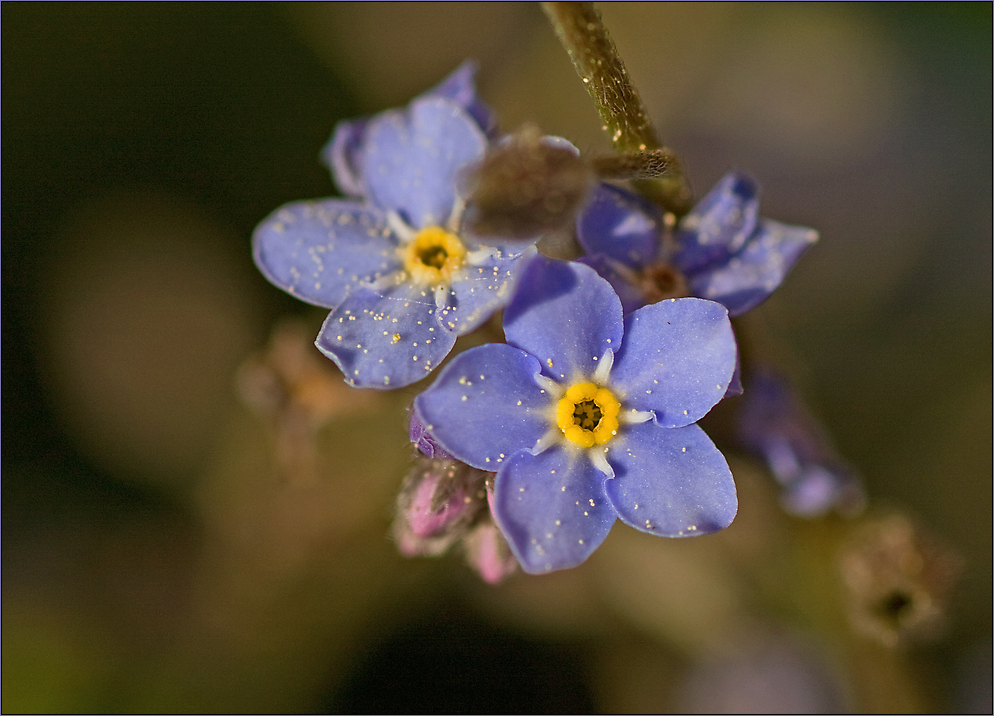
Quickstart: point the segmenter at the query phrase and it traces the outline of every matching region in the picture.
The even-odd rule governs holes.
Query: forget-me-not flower
[[[315,341],[318,348],[339,366],[351,386],[395,389],[423,379],[449,353],[457,337],[473,330],[510,299],[518,259],[535,252],[527,242],[511,244],[472,235],[461,227],[464,204],[458,189],[460,175],[482,159],[488,145],[489,113],[476,98],[470,65],[464,65],[438,87],[414,100],[407,107],[339,125],[324,154],[341,189],[355,198],[348,200],[334,198],[291,203],[279,208],[258,226],[253,236],[254,260],[264,275],[274,284],[305,301],[332,309]]]
[[[414,403],[419,418],[446,452],[476,468],[496,472],[492,510],[518,561],[528,573],[540,573],[580,565],[606,537],[616,518],[644,532],[680,538],[717,531],[730,524],[737,510],[735,485],[724,457],[695,422],[725,395],[736,361],[736,346],[725,307],[693,297],[652,304],[623,317],[621,303],[609,284],[587,266],[538,257],[530,261],[503,318],[507,344],[487,344],[458,355]]]
[[[823,429],[795,395],[787,381],[773,372],[763,369],[749,375],[747,391],[740,407],[738,426],[739,440],[745,448],[765,461],[770,471],[782,488],[781,503],[786,512],[796,516],[811,518],[821,516],[834,509],[846,516],[852,516],[863,509],[865,498],[861,484],[853,469],[838,457]]]
[[[675,237],[659,207],[630,192],[609,184],[601,184],[577,222],[578,240],[588,255],[581,259],[610,281],[622,301],[626,313],[647,304],[675,296],[695,296],[720,302],[735,317],[760,304],[778,287],[803,252],[819,238],[813,229],[788,225],[759,217],[759,188],[756,182],[742,173],[727,174],[677,225]]]

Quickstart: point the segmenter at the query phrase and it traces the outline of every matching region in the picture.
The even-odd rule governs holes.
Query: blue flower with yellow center
[[[323,155],[341,189],[354,198],[293,202],[278,209],[258,226],[253,237],[254,259],[261,272],[274,284],[302,300],[332,309],[316,340],[317,347],[340,367],[349,383],[355,387],[398,388],[417,382],[434,369],[451,350],[457,337],[475,329],[510,299],[519,259],[535,252],[527,241],[510,243],[472,235],[461,227],[464,204],[456,185],[461,174],[484,158],[491,124],[489,112],[475,97],[472,65],[464,65],[437,87],[414,100],[409,107],[339,124]]]
[[[618,292],[626,312],[670,297],[693,296],[715,300],[727,308],[731,316],[737,316],[760,304],[778,287],[804,251],[818,240],[818,233],[812,229],[784,224],[759,217],[759,185],[745,174],[732,172],[726,175],[675,227],[655,205],[628,191],[610,184],[601,184],[577,222],[578,240],[588,255],[579,260],[595,268]]]
[[[623,317],[621,303],[609,284],[587,266],[537,257],[523,270],[518,291],[504,312],[505,344],[487,344],[458,355],[415,402],[416,417],[445,451],[473,467],[496,472],[492,510],[519,561],[527,572],[540,573],[579,565],[602,543],[617,518],[639,530],[666,537],[686,537],[718,531],[730,524],[737,510],[736,488],[724,457],[695,423],[721,399],[729,386],[736,360],[736,346],[725,307],[697,298],[674,299],[647,306]]]

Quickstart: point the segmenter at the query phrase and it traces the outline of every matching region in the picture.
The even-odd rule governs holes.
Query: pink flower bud
[[[484,507],[485,493],[483,487],[485,473],[453,460],[446,460],[420,457],[413,471],[406,478],[399,494],[393,532],[401,552],[407,556],[434,556],[443,553],[451,544],[464,535]]]
[[[483,519],[464,539],[463,544],[466,561],[480,576],[485,581],[490,584],[497,584],[518,569],[518,564],[511,552],[508,543],[492,519]]]

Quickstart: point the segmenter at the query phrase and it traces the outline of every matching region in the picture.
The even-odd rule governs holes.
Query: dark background
[[[523,634],[453,596],[448,566],[387,562],[408,584],[438,579],[439,587],[413,589],[410,602],[373,602],[348,643],[368,643],[368,658],[323,658],[334,648],[298,645],[334,629],[317,617],[301,617],[298,634],[251,636],[216,649],[254,653],[251,669],[209,656],[211,645],[173,649],[176,631],[201,604],[196,585],[210,541],[202,488],[234,421],[233,372],[282,315],[316,316],[264,282],[251,264],[248,241],[255,224],[285,201],[334,193],[317,153],[338,120],[405,102],[473,54],[480,62],[480,87],[509,128],[531,117],[586,150],[607,148],[588,100],[537,7],[475,4],[355,5],[3,3],[2,290],[3,710],[98,711],[272,708],[388,712],[612,710],[590,681],[589,633]],[[747,168],[764,183],[764,215],[819,228],[823,239],[755,320],[766,356],[791,372],[844,455],[862,472],[873,501],[906,509],[966,560],[945,640],[922,653],[942,709],[963,705],[976,659],[991,658],[991,6],[986,3],[791,7],[604,7],[605,19],[668,144],[682,154],[699,195],[729,167]],[[219,687],[194,686],[182,663],[192,651],[217,666]],[[308,677],[266,669],[286,651],[311,664]],[[386,489],[371,530],[381,535],[390,500]]]

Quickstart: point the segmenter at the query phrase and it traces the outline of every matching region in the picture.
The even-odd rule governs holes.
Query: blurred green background
[[[411,456],[403,430],[408,391],[362,399],[345,391],[332,394],[329,416],[311,443],[321,467],[309,479],[277,477],[273,429],[238,398],[236,371],[286,315],[316,329],[322,317],[266,283],[252,266],[248,240],[256,223],[283,202],[335,193],[317,154],[337,120],[405,103],[471,56],[479,62],[478,86],[508,131],[529,120],[589,151],[608,151],[595,110],[537,5],[528,3],[214,4],[186,3],[3,3],[2,486],[3,710],[7,712],[250,711],[454,712],[692,711],[706,708],[693,684],[726,683],[696,665],[754,622],[804,628],[743,594],[750,577],[714,565],[722,548],[641,539],[616,527],[601,555],[574,572],[484,587],[457,559],[402,561],[387,537],[394,494]],[[763,215],[819,229],[822,237],[783,286],[747,323],[761,356],[787,370],[866,482],[872,503],[903,509],[964,560],[942,640],[908,648],[907,662],[922,691],[910,703],[882,695],[880,711],[990,709],[992,435],[991,6],[987,3],[739,5],[611,3],[603,16],[665,142],[681,154],[698,196],[731,167],[749,171],[763,183]],[[665,589],[669,579],[693,582],[741,607],[689,605]],[[831,656],[839,709],[869,704],[840,657]],[[744,497],[739,519],[744,535],[762,509]],[[632,578],[632,593],[603,585]],[[697,625],[729,625],[705,636]]]

